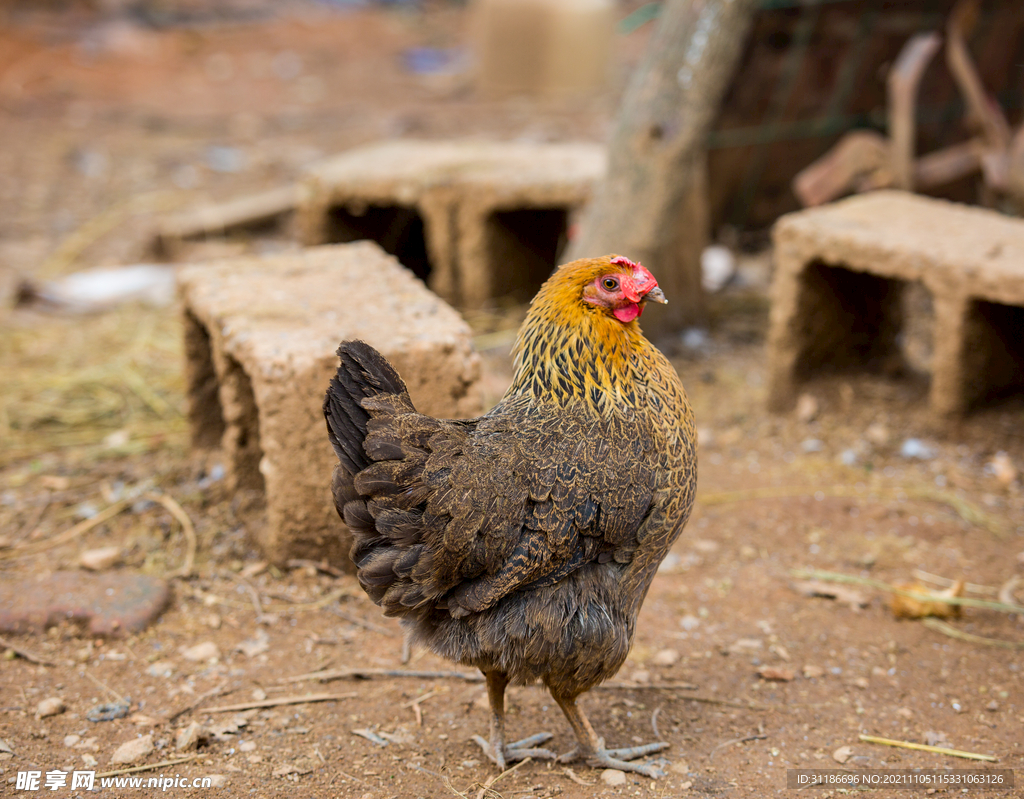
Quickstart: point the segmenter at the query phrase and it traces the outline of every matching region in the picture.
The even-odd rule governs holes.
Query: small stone
[[[656,666],[666,667],[671,666],[678,662],[680,655],[678,651],[673,649],[665,649],[656,653],[652,659],[652,663]]]
[[[201,738],[203,738],[205,732],[202,726],[199,722],[194,721],[186,727],[178,729],[175,733],[175,748],[179,751],[190,751],[196,749]]]
[[[40,719],[56,715],[63,713],[66,708],[64,701],[58,697],[50,697],[39,702],[36,709],[36,718]]]
[[[685,761],[677,761],[672,763],[669,769],[673,773],[685,775],[690,772],[690,764]]]
[[[913,712],[910,708],[904,707],[900,707],[896,712],[896,714],[903,718],[908,719],[913,718]]]
[[[865,431],[865,438],[871,443],[877,446],[884,446],[888,444],[890,440],[890,434],[888,428],[883,424],[875,422],[867,427]]]
[[[923,460],[930,460],[936,457],[937,451],[920,440],[916,438],[907,438],[901,447],[900,454],[905,458]]]
[[[256,743],[252,741],[245,741],[239,745],[239,751],[244,753],[249,752],[253,752],[257,747]]]
[[[740,638],[733,642],[726,650],[728,653],[740,655],[753,653],[759,650],[763,647],[763,643],[762,639],[746,638]]]
[[[181,651],[181,655],[187,660],[197,662],[211,661],[219,658],[219,649],[215,643],[209,641],[192,646]]]
[[[93,768],[98,765],[98,760],[92,755],[87,753],[83,754],[81,758],[83,763],[86,767]]]
[[[64,746],[70,748],[74,747],[81,739],[81,736],[74,734],[70,734],[64,737],[63,742]]]
[[[680,620],[680,626],[688,632],[696,629],[700,624],[700,620],[698,617],[691,614],[686,614]]]
[[[995,712],[999,710],[999,704],[996,700],[991,700],[985,707],[986,710],[990,712]]]
[[[992,472],[998,482],[1005,487],[1009,486],[1018,478],[1018,471],[1009,455],[1003,451],[998,451],[988,465],[988,469]]]
[[[163,660],[152,663],[147,669],[147,673],[151,676],[168,678],[171,677],[175,669],[175,665],[169,661]]]
[[[832,758],[837,762],[844,765],[853,755],[853,751],[852,747],[847,745],[836,749],[832,754]]]
[[[804,423],[812,422],[817,416],[820,409],[819,403],[816,397],[808,393],[803,393],[798,399],[796,406],[796,415],[798,420]]]
[[[945,733],[933,731],[926,731],[924,734],[925,743],[930,746],[945,747],[950,747],[950,742]]]
[[[814,438],[810,438],[803,441],[800,446],[805,453],[814,453],[822,451],[824,448],[824,444],[821,440]]]
[[[804,676],[811,680],[825,676],[825,670],[818,666],[812,666],[808,664],[803,667]]]
[[[793,670],[786,668],[782,668],[766,666],[759,669],[757,673],[763,679],[769,681],[776,681],[783,682],[792,681],[796,676]]]
[[[223,787],[226,783],[227,779],[225,775],[219,774],[212,774],[207,776],[211,781],[211,787],[215,788],[219,788]]]
[[[83,568],[93,571],[103,571],[109,569],[121,560],[121,547],[113,546],[94,549],[87,550],[81,553],[80,558],[80,563]]]
[[[647,684],[651,682],[651,676],[650,672],[644,669],[640,669],[633,672],[631,676],[632,681],[639,684]]]
[[[625,784],[627,780],[626,774],[623,771],[615,769],[605,769],[602,773],[601,778],[604,783],[610,786],[620,786]]]
[[[139,761],[154,751],[153,739],[152,735],[146,735],[129,741],[121,745],[114,753],[111,759],[111,764],[130,764]]]
[[[853,680],[853,685],[861,689],[867,689],[869,686],[869,680],[865,677],[860,677]]]

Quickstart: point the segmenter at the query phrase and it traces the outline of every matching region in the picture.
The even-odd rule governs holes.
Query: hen
[[[537,747],[552,736],[544,732],[513,744],[504,740],[504,694],[507,685],[543,681],[569,721],[579,745],[561,761],[583,758],[588,764],[660,776],[655,766],[626,762],[668,747],[667,742],[607,750],[577,703],[578,696],[617,672],[633,642],[637,616],[656,570],[690,515],[696,482],[696,441],[693,415],[680,380],[670,363],[642,334],[637,323],[647,301],[667,301],[649,270],[618,255],[574,261],[557,269],[537,293],[516,341],[514,381],[500,402],[486,415],[471,420],[440,420],[416,413],[401,377],[375,349],[360,341],[348,341],[339,348],[341,364],[323,405],[330,438],[339,459],[331,482],[336,508],[354,535],[351,553],[362,587],[387,616],[398,616],[415,641],[452,661],[477,667],[484,673],[492,712],[490,740],[476,739],[499,768],[524,757],[553,758],[555,753]]]

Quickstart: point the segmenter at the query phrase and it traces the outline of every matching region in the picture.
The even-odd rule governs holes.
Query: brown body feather
[[[340,348],[341,365],[324,405],[331,440],[339,456],[332,483],[336,507],[355,537],[352,553],[363,588],[387,615],[400,616],[417,640],[447,659],[505,675],[515,685],[541,678],[557,696],[573,698],[618,671],[632,644],[637,614],[659,564],[682,529],[692,507],[696,478],[696,440],[692,413],[678,376],[665,357],[644,338],[635,322],[624,324],[580,302],[581,281],[608,269],[609,258],[573,263],[557,271],[536,297],[517,342],[515,379],[505,396],[487,415],[467,421],[439,420],[416,413],[400,378],[381,355],[363,342],[345,342]]]

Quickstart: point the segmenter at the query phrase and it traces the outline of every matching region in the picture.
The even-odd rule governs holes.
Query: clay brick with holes
[[[472,350],[470,329],[456,312],[427,289],[419,279],[371,242],[356,242],[261,258],[242,258],[183,267],[178,277],[184,327],[190,426],[194,447],[223,447],[229,489],[265,491],[268,523],[254,534],[264,555],[277,564],[292,558],[326,558],[348,568],[348,533],[334,511],[328,485],[336,458],[328,442],[321,407],[328,382],[337,366],[336,348],[343,339],[361,338],[380,350],[403,375],[418,411],[448,419],[481,413],[479,357]]]
[[[588,201],[592,187],[605,170],[605,150],[598,145],[578,143],[538,144],[459,141],[430,142],[403,140],[357,148],[315,166],[303,180],[296,222],[303,242],[308,245],[372,239],[420,276],[438,295],[461,307],[478,308],[503,295],[527,301],[551,272],[564,246],[571,217]]]
[[[930,408],[939,418],[961,416],[975,408],[1024,391],[1024,221],[986,210],[896,191],[879,191],[781,217],[774,228],[775,260],[769,340],[769,403],[775,411],[792,408],[799,382],[813,375],[841,369],[913,369],[930,374]]]

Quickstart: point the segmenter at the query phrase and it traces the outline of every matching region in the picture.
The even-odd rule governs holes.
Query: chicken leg
[[[535,747],[554,737],[549,733],[540,733],[510,744],[505,744],[505,711],[504,696],[508,681],[507,675],[500,671],[485,672],[488,696],[492,713],[490,735],[490,741],[486,741],[480,736],[474,736],[474,740],[484,751],[488,758],[504,771],[508,763],[528,758],[541,759],[554,759],[558,756],[553,751]]]
[[[660,742],[619,749],[605,749],[604,740],[597,735],[586,716],[576,702],[577,697],[562,695],[552,692],[553,697],[562,709],[578,740],[578,747],[570,752],[558,758],[559,762],[568,763],[581,758],[589,765],[596,768],[600,767],[635,772],[651,778],[656,778],[665,775],[661,770],[651,765],[627,762],[628,761],[669,748],[670,744],[666,742]]]

